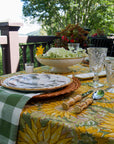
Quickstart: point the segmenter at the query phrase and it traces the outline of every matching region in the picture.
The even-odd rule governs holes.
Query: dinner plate
[[[60,96],[58,97],[60,97],[64,95],[65,96],[67,96],[72,92],[76,90],[80,87],[81,84],[79,79],[74,77],[73,78],[73,82],[70,84],[60,89],[58,89],[54,91],[47,93],[43,93],[39,95],[40,94],[37,95],[36,93],[36,95],[32,97],[33,98],[29,100],[28,103],[35,103],[38,101],[36,100],[43,99],[43,100],[46,99],[56,97]]]
[[[94,73],[92,71],[91,73],[88,73],[78,74],[74,76],[81,79],[86,79],[93,78],[94,77]],[[106,71],[103,71],[98,74],[100,76],[98,77],[105,76],[106,75]]]
[[[66,86],[72,83],[73,80],[72,79],[65,76],[53,74],[38,74],[32,73],[34,74],[25,74],[13,76],[8,78],[3,81],[2,86],[10,89],[22,91],[46,91],[58,89]]]

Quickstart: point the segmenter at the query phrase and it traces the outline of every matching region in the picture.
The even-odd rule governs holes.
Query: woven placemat
[[[55,91],[48,93],[37,95],[33,96],[32,100],[33,99],[42,99],[47,98],[54,97],[62,95],[67,94],[74,91],[75,90],[79,88],[81,84],[79,80],[80,79],[74,78],[73,77],[73,82],[67,86],[61,89],[59,89]]]

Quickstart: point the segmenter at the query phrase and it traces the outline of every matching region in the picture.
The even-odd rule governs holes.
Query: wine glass
[[[113,93],[114,93],[114,59],[112,60],[105,60],[105,65],[107,77],[108,86],[109,86],[107,90],[108,92]]]
[[[68,48],[73,51],[77,50],[80,46],[80,43],[68,43]]]
[[[107,55],[107,48],[99,47],[91,47],[87,48],[87,49],[89,60],[90,71],[91,69],[94,73],[93,83],[89,85],[92,86],[95,88],[101,87],[104,85],[100,83],[99,82],[99,75],[98,77],[99,71],[100,73],[103,69],[104,65],[104,61]]]

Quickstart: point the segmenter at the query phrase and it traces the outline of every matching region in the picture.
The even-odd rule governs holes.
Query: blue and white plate
[[[72,79],[65,76],[53,74],[38,74],[32,73],[34,74],[25,74],[14,76],[8,78],[3,81],[2,86],[10,89],[25,91],[43,91],[54,90],[65,87],[66,86],[72,83],[73,80]]]

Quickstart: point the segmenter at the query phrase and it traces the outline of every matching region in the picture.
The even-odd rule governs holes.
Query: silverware
[[[92,98],[95,100],[101,99],[104,95],[104,90],[98,89],[100,90],[95,91],[92,95]]]
[[[71,98],[67,101],[62,103],[62,106],[64,110],[68,110],[70,106],[74,105],[76,102],[80,101],[85,97],[93,92],[93,90],[90,90],[80,95],[75,95],[73,94]]]
[[[77,114],[81,112],[86,108],[93,103],[93,100],[97,100],[102,98],[104,95],[104,90],[98,89],[100,90],[95,91],[92,95],[92,98],[88,98],[84,101],[83,101],[77,105],[76,104],[72,111],[73,113]]]
[[[93,91],[94,90],[90,90],[82,94],[81,95],[83,98],[92,93]]]

